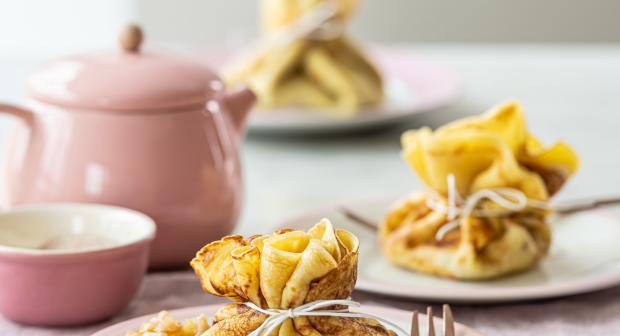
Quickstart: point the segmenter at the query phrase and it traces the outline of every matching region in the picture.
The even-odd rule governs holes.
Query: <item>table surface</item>
[[[420,116],[411,122],[378,132],[333,136],[284,138],[248,135],[243,154],[246,189],[246,206],[237,231],[243,234],[269,231],[289,216],[345,200],[371,198],[381,195],[398,195],[419,188],[420,184],[399,156],[399,137],[403,130],[428,125],[434,127],[461,116],[483,112],[493,105],[509,99],[521,100],[527,114],[530,129],[544,141],[548,143],[561,138],[575,147],[583,160],[580,171],[558,197],[566,199],[618,193],[620,184],[620,78],[620,45],[421,45],[407,48],[413,53],[430,57],[451,67],[462,76],[467,91],[461,99],[449,107]],[[457,319],[491,335],[514,335],[533,334],[556,335],[600,335],[617,333],[620,327],[620,288],[563,299],[508,305],[454,307]],[[187,273],[149,274],[140,296],[132,306],[114,321],[159,310],[215,302],[206,295],[199,295],[196,280]],[[23,98],[23,80],[32,67],[44,60],[44,56],[15,59],[2,58],[0,54],[0,101],[18,101]],[[0,319],[0,335],[82,335],[101,326],[70,330],[53,330],[19,327]],[[356,297],[365,302],[376,302],[409,309],[420,309],[422,304],[395,300],[358,293]],[[0,131],[4,133],[10,122],[5,116],[0,121]]]

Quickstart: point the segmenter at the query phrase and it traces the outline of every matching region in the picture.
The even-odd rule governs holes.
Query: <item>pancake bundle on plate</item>
[[[383,82],[381,76],[375,67],[364,55],[344,34],[344,28],[357,5],[357,0],[264,0],[260,1],[262,29],[262,39],[251,51],[249,55],[229,65],[223,73],[228,85],[245,84],[249,85],[259,98],[259,107],[272,108],[286,106],[298,106],[326,108],[338,115],[350,115],[363,105],[377,104],[383,100]]]
[[[387,259],[398,266],[424,273],[460,279],[488,279],[529,269],[535,265],[547,254],[552,239],[548,219],[550,212],[548,201],[578,168],[578,157],[569,146],[561,142],[549,147],[543,146],[527,129],[524,115],[518,103],[510,102],[497,107],[483,115],[453,122],[434,131],[427,128],[406,132],[402,137],[403,156],[429,190],[416,192],[396,204],[387,214],[380,228],[380,245]]]
[[[269,316],[254,308],[286,310],[322,300],[348,299],[353,290],[356,280],[359,239],[348,231],[334,229],[328,220],[323,220],[306,232],[302,231],[281,230],[269,235],[259,235],[245,239],[240,236],[228,236],[204,246],[191,262],[204,290],[211,294],[228,298],[236,302],[222,306],[213,318],[212,324],[203,316],[182,323],[174,320],[165,312],[144,324],[137,332],[128,332],[128,336],[152,335],[156,331],[162,336],[233,335],[248,335],[266,323]],[[298,335],[396,335],[376,320],[368,318],[325,316],[304,316],[284,319],[271,335],[289,336]]]

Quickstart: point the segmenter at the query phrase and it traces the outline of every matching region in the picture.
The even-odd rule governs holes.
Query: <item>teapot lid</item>
[[[204,104],[208,96],[222,89],[223,85],[218,76],[205,65],[193,60],[170,54],[141,51],[142,32],[138,26],[130,25],[123,30],[120,36],[121,49],[116,51],[70,56],[48,64],[29,78],[28,87],[31,96],[40,101],[68,107],[101,110],[135,112],[143,112],[147,110],[161,110],[188,107]]]

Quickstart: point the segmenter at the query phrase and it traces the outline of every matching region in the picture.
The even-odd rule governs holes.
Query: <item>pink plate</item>
[[[383,105],[372,107],[366,107],[353,116],[344,118],[331,115],[327,112],[314,109],[294,107],[269,110],[257,110],[250,116],[249,131],[256,133],[277,133],[281,134],[292,133],[329,133],[346,132],[392,125],[413,118],[422,113],[432,111],[447,105],[456,99],[463,91],[462,82],[456,74],[444,65],[402,49],[377,46],[371,50],[371,57],[384,75],[386,87],[386,100]],[[213,53],[207,53],[206,62],[215,68],[221,67],[223,63],[221,54]]]
[[[396,323],[404,329],[409,331],[411,320],[411,313],[407,311],[390,308],[369,305],[363,307],[359,310],[373,315],[380,316]],[[99,331],[91,336],[115,336],[124,335],[127,331],[137,329],[142,323],[157,315],[153,314],[132,319],[109,327]],[[173,310],[169,312],[175,319],[182,320],[192,318],[204,314],[208,316],[213,316],[217,310],[222,306],[220,305],[209,305],[204,306]],[[482,336],[482,333],[464,325],[456,323],[456,336]],[[421,314],[419,318],[423,336],[427,327],[426,322],[426,316]],[[442,320],[436,316],[434,322],[436,330],[441,330]]]
[[[376,224],[380,221],[396,197],[366,201],[346,202],[328,207],[311,211],[285,221],[281,226],[294,229],[307,229],[323,218],[328,218],[338,227],[346,229],[356,234],[361,241],[358,274],[357,289],[369,292],[397,297],[445,303],[470,303],[481,304],[530,300],[559,297],[585,293],[620,285],[620,245],[616,241],[620,234],[620,217],[604,210],[586,211],[553,219],[553,242],[548,256],[536,267],[526,272],[488,281],[462,281],[440,278],[413,272],[393,266],[384,258],[378,248],[376,233],[368,228],[355,223],[341,214],[338,210],[342,205]]]

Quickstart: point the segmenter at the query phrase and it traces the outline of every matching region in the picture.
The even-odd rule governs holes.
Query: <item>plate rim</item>
[[[466,304],[489,304],[519,302],[565,297],[595,292],[611,288],[620,285],[620,267],[617,272],[600,276],[590,275],[550,286],[543,284],[509,288],[505,287],[499,288],[468,288],[467,290],[450,288],[425,286],[409,286],[401,284],[388,282],[378,283],[361,277],[359,271],[355,289],[369,293],[404,299],[413,299],[434,302]],[[284,219],[277,228],[297,228],[301,226],[295,224],[311,218],[321,219],[329,212],[336,212],[342,206],[351,208],[371,205],[379,203],[386,204],[392,204],[407,195],[391,196],[382,195],[373,197],[357,199],[335,203],[315,208],[310,210]],[[587,212],[607,217],[620,222],[620,216],[614,214],[604,210],[594,209]]]
[[[117,335],[118,329],[122,329],[124,334],[128,329],[139,326],[141,322],[156,316],[158,312],[127,319],[127,320],[110,325],[92,333],[91,336],[108,336]],[[409,321],[411,313],[406,310],[387,306],[383,306],[371,304],[363,304],[360,310],[376,315],[384,316],[389,315],[389,319],[402,322]],[[210,311],[214,312],[225,304],[223,302],[218,304],[214,304],[195,306],[170,310],[168,312],[175,317],[182,316],[195,316],[200,313],[211,314]],[[469,326],[456,321],[457,331],[462,331],[465,336],[484,336],[483,333]],[[441,325],[442,319],[438,316],[434,316],[434,322],[435,326]],[[419,319],[422,325],[426,322],[426,314],[419,314]]]

